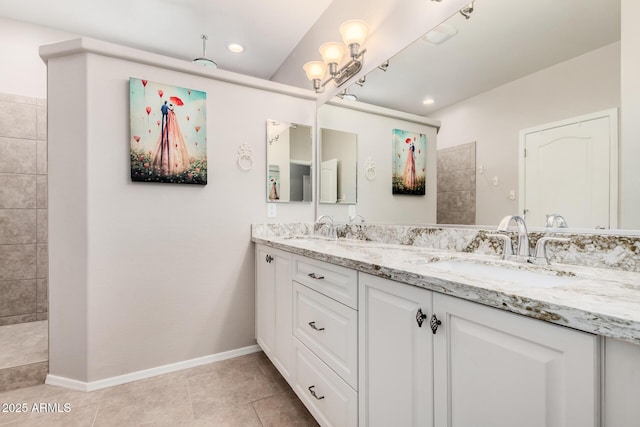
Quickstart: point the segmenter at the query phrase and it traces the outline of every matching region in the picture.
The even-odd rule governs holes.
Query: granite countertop
[[[257,243],[419,287],[591,333],[620,339],[640,344],[640,273],[634,272],[560,264],[542,266],[506,261],[495,255],[467,253],[405,245],[373,242],[351,239],[329,240],[312,236],[266,236],[254,235],[252,240]]]

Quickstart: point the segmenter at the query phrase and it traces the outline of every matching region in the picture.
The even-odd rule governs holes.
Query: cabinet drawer
[[[333,300],[305,286],[294,282],[293,309],[293,324],[294,335],[353,388],[357,390],[357,346],[358,342],[357,311]]]
[[[357,271],[300,256],[294,256],[293,276],[294,280],[306,285],[317,291],[350,307],[357,309]]]
[[[358,404],[357,393],[320,360],[298,340],[294,338],[295,344],[295,384],[294,388],[297,395],[321,425],[327,427],[331,426],[342,427],[357,426]]]

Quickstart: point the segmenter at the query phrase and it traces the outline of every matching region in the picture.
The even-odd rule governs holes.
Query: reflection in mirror
[[[355,204],[357,200],[357,135],[353,133],[329,129],[321,128],[320,133],[320,190],[319,202],[326,204]]]
[[[272,120],[267,120],[267,202],[312,202],[312,173],[311,169],[312,155],[312,135],[310,126]]]
[[[535,159],[552,158],[539,173],[548,185],[535,190],[536,198],[543,197],[537,204],[545,208],[528,220],[531,227],[544,227],[546,215],[562,214],[571,228],[625,228],[618,221],[615,207],[618,187],[638,182],[640,170],[619,174],[615,169],[619,142],[617,132],[605,133],[602,147],[612,147],[603,152],[579,143],[591,139],[584,136],[586,121],[579,119],[620,108],[620,0],[603,0],[585,5],[583,0],[520,2],[509,0],[476,0],[469,20],[457,13],[438,29],[420,39],[392,58],[386,72],[377,69],[368,74],[364,86],[352,85],[349,90],[363,102],[430,117],[441,122],[437,143],[439,155],[457,156],[471,143],[475,143],[473,165],[460,156],[452,160],[447,177],[439,176],[438,205],[461,223],[495,226],[503,216],[516,213],[523,215],[534,209],[527,204],[534,201],[524,180],[532,175],[524,169],[527,163],[522,146],[540,144],[531,138],[522,139],[523,132],[531,129],[552,128],[559,122],[574,124],[579,130],[575,132],[567,127],[567,145],[557,146],[550,155],[542,145]],[[587,203],[576,195],[598,184],[605,191],[597,200],[614,200],[611,207]],[[612,178],[610,183],[588,181],[596,168],[605,168],[598,176]],[[601,128],[618,125],[614,113],[611,120]],[[605,160],[599,165],[584,163],[597,158]],[[603,212],[596,220],[591,211],[596,209]],[[572,200],[580,204],[573,206],[561,205]],[[622,204],[639,202],[619,200]],[[596,200],[590,193],[586,197]]]

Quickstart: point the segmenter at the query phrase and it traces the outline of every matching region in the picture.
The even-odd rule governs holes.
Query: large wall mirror
[[[310,126],[274,120],[267,120],[267,168],[266,189],[268,202],[312,202],[312,130]]]
[[[464,14],[458,13],[392,58],[387,66],[369,72],[363,85],[352,84],[348,89],[359,101],[440,120],[441,126],[437,138],[438,161],[438,222],[493,226],[505,215],[532,211],[526,204],[523,142],[528,132],[535,137],[530,140],[544,148],[535,156],[554,160],[543,162],[550,167],[539,172],[537,181],[547,183],[535,196],[554,194],[538,213],[526,219],[530,226],[543,228],[546,214],[563,214],[570,228],[616,228],[618,134],[604,131],[605,144],[596,149],[591,147],[594,135],[585,133],[595,113],[610,117],[603,123],[602,130],[618,126],[617,111],[620,105],[620,0],[603,0],[586,4],[583,0],[520,2],[509,0],[475,0]],[[561,123],[576,126],[569,134],[552,135],[544,129],[552,129]],[[554,152],[545,151],[544,147],[560,141],[569,143]],[[600,187],[605,193],[596,197],[582,190]],[[597,181],[592,183],[589,172],[597,169],[601,172]],[[640,168],[632,179],[640,183]],[[601,207],[610,200],[615,200],[606,210]],[[604,178],[611,180],[605,185],[597,185]],[[580,202],[576,195],[579,191],[585,194]],[[598,159],[602,160],[598,165],[586,163]],[[591,211],[601,210],[598,219]],[[586,197],[600,202],[585,202]]]
[[[320,163],[319,169],[320,173],[319,203],[326,204],[355,204],[357,200],[357,134],[338,130],[321,128],[319,137]]]

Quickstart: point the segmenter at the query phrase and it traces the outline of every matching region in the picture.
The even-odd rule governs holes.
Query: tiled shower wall
[[[476,143],[472,142],[448,148],[437,150],[437,224],[455,224],[474,225],[476,214]]]
[[[46,100],[5,94],[0,94],[0,325],[28,322],[47,319],[48,270],[47,189],[47,121]]]

